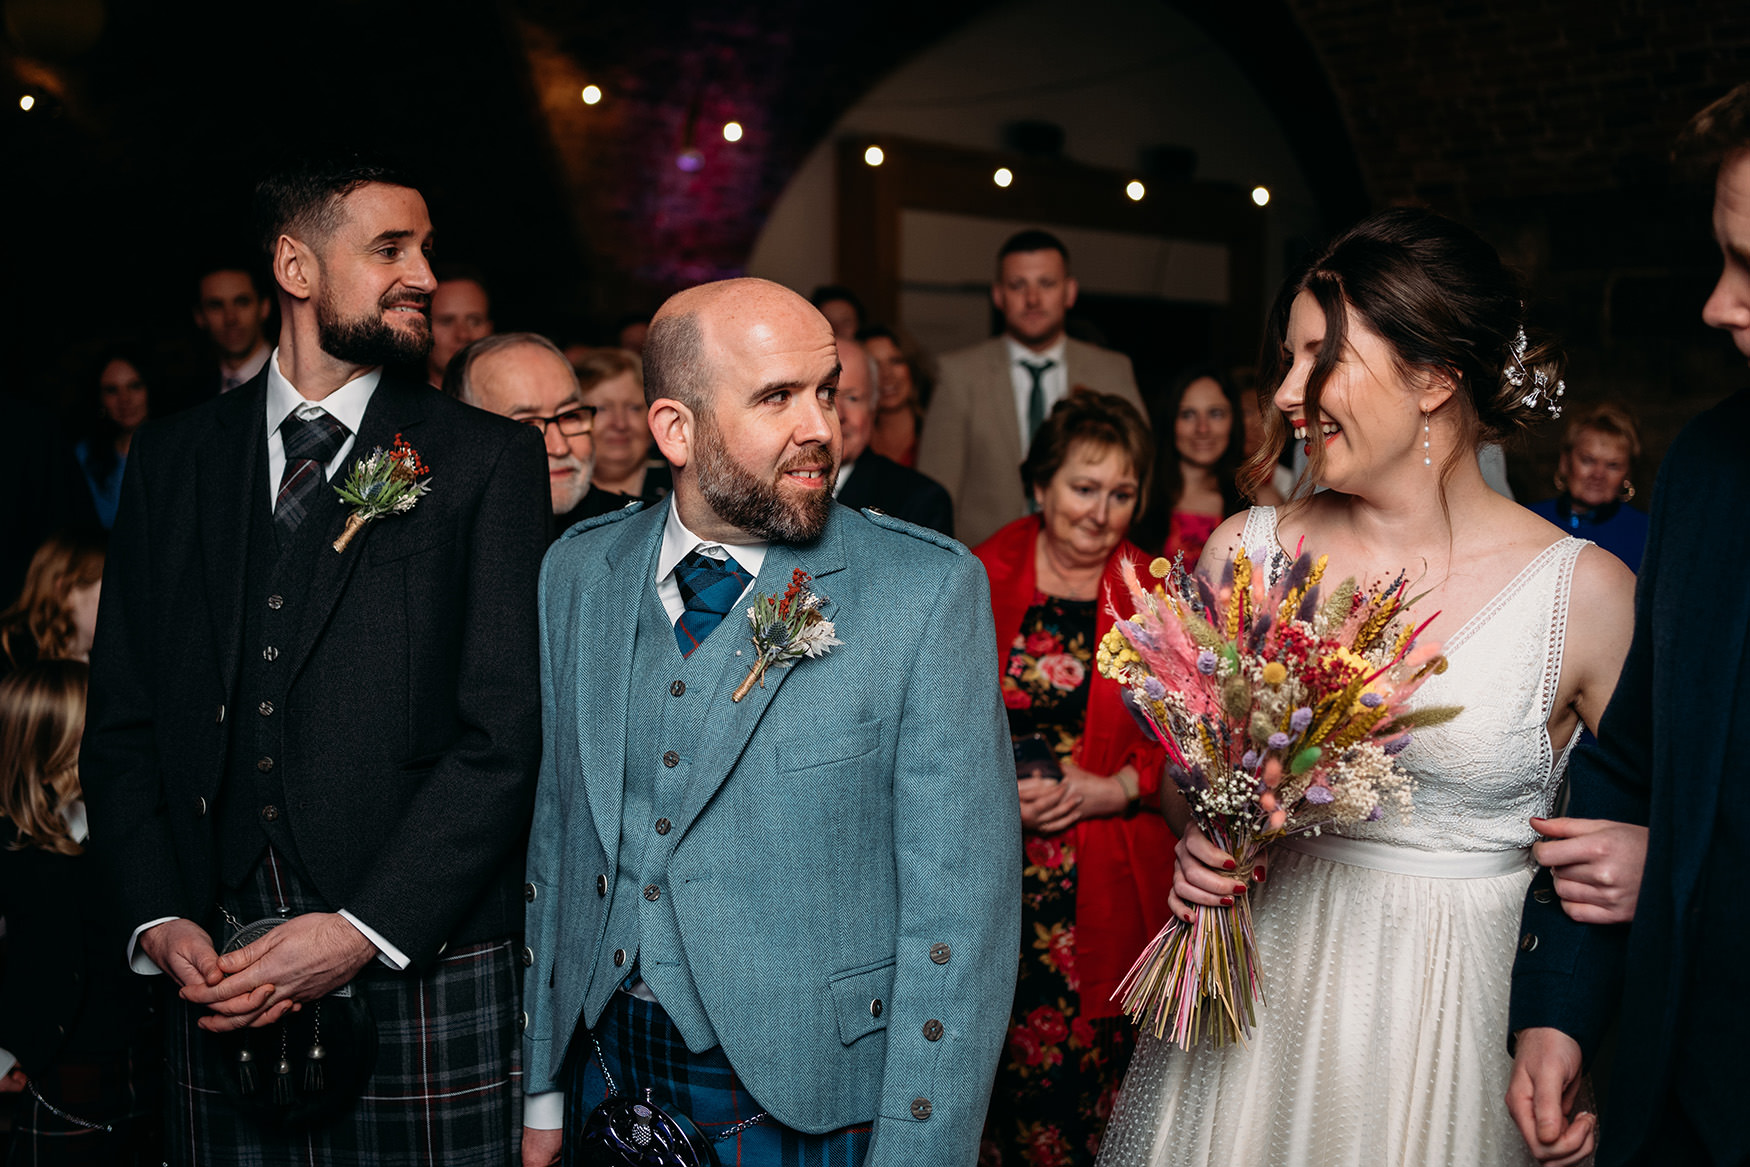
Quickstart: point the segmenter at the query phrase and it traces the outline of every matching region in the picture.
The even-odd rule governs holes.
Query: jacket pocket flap
[[[836,763],[860,757],[875,750],[881,742],[881,721],[875,720],[838,728],[824,729],[817,726],[804,733],[775,738],[774,745],[778,769],[785,773]]]
[[[841,1042],[848,1046],[871,1032],[886,1027],[891,992],[895,974],[895,961],[891,958],[878,964],[847,971],[833,976],[830,986]]]

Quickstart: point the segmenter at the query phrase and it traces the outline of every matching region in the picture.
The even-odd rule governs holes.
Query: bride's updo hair
[[[1478,444],[1501,440],[1559,412],[1559,392],[1566,358],[1554,339],[1525,326],[1522,285],[1491,245],[1469,228],[1423,208],[1395,208],[1372,215],[1338,238],[1300,276],[1287,280],[1269,316],[1260,364],[1259,394],[1267,429],[1263,444],[1242,470],[1242,483],[1250,493],[1265,483],[1288,438],[1287,423],[1271,401],[1290,370],[1286,334],[1292,304],[1302,291],[1311,293],[1323,311],[1327,330],[1305,387],[1305,417],[1316,420],[1320,394],[1344,350],[1350,312],[1387,343],[1406,382],[1415,387],[1438,375],[1448,378],[1456,389],[1445,409],[1456,408],[1462,438],[1442,468],[1442,481],[1461,457],[1473,457]],[[1313,442],[1307,483],[1317,479],[1323,459],[1323,443]]]

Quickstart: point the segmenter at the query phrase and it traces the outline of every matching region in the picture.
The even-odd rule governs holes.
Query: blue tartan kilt
[[[375,962],[353,981],[375,1020],[378,1047],[375,1066],[355,1102],[327,1121],[302,1129],[268,1131],[233,1105],[222,1075],[230,1073],[214,1037],[195,1024],[204,1011],[174,998],[166,1024],[166,1161],[200,1167],[291,1167],[315,1163],[330,1167],[397,1167],[440,1163],[450,1167],[504,1167],[520,1158],[521,1113],[519,1016],[521,967],[510,938],[445,950],[429,975],[395,971]],[[304,889],[289,865],[269,851],[245,887],[226,895],[226,907],[244,924],[288,907],[292,913],[331,910]]]
[[[617,1090],[642,1098],[647,1088],[657,1106],[686,1114],[707,1137],[759,1114],[761,1109],[742,1083],[719,1047],[692,1054],[661,1006],[616,991],[593,1033],[580,1028],[572,1043],[565,1112],[562,1164],[566,1167],[595,1167],[580,1153],[579,1140],[590,1111],[611,1096],[596,1053],[597,1040]],[[801,1133],[769,1118],[713,1145],[719,1162],[727,1167],[858,1167],[864,1161],[872,1138],[872,1126],[849,1127],[817,1135]]]

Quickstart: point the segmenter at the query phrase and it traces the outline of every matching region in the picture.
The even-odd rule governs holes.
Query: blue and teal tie
[[[731,557],[719,561],[696,550],[687,554],[676,566],[675,575],[685,610],[674,626],[676,640],[683,657],[689,656],[732,609],[753,577]]]

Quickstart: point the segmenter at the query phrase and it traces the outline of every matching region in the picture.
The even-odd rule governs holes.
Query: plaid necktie
[[[295,411],[281,423],[280,430],[285,456],[285,464],[276,498],[274,512],[275,523],[283,535],[291,535],[302,522],[325,482],[324,469],[350,435],[350,429],[324,411],[309,419],[300,418]]]
[[[684,657],[688,656],[723,619],[734,606],[753,576],[731,558],[720,561],[695,551],[686,554],[676,567],[675,575],[685,610],[674,627],[677,643]]]

